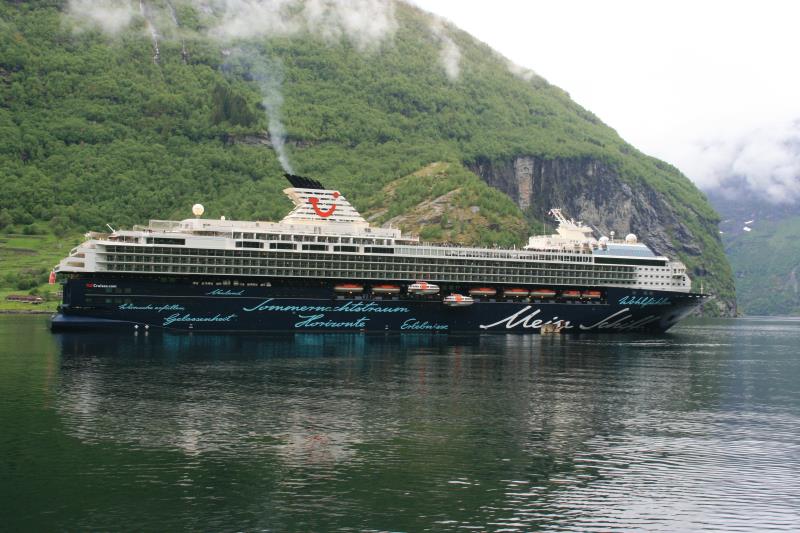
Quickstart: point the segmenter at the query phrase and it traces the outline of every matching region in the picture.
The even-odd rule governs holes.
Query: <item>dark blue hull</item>
[[[223,285],[186,278],[163,280],[140,278],[86,276],[69,279],[64,286],[64,298],[60,311],[52,320],[52,329],[61,330],[112,328],[212,332],[335,331],[440,333],[455,332],[506,332],[539,333],[543,326],[561,321],[565,333],[595,332],[610,333],[633,331],[664,332],[702,303],[704,296],[686,293],[604,288],[599,300],[476,298],[474,304],[464,307],[450,307],[442,303],[442,294],[422,297],[403,294],[394,297],[369,295],[345,296],[335,294],[332,282],[321,280],[304,280],[267,283],[257,281]],[[442,293],[456,292],[467,293],[465,287],[442,287]]]

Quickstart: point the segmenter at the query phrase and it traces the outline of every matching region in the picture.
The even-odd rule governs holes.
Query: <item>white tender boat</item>
[[[472,297],[459,294],[450,294],[443,299],[443,303],[448,306],[455,307],[463,307],[472,305],[474,303],[474,299]]]
[[[433,284],[421,281],[408,285],[408,293],[413,294],[426,295],[439,293],[440,289],[438,285]]]

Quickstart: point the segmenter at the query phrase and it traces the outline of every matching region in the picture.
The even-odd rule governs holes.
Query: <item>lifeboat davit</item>
[[[578,290],[566,290],[561,293],[561,297],[568,299],[579,299],[581,296],[581,292]]]
[[[477,288],[473,288],[469,290],[469,296],[488,297],[495,296],[497,292],[496,289],[492,288],[482,287]]]
[[[508,298],[523,298],[529,296],[529,290],[520,288],[509,288],[503,290],[503,295]]]
[[[334,290],[335,292],[340,293],[355,294],[362,293],[364,289],[362,285],[351,283],[343,283],[335,285]]]
[[[588,290],[582,292],[582,297],[586,299],[600,299],[602,296],[601,292],[597,290]]]
[[[422,295],[433,294],[437,294],[440,290],[439,286],[437,285],[422,281],[416,282],[408,286],[408,292],[411,294],[418,294]]]
[[[552,298],[556,296],[556,291],[551,289],[535,289],[530,292],[530,296],[534,298]]]
[[[474,299],[472,297],[459,294],[450,294],[443,299],[443,304],[453,307],[463,307],[472,305],[474,303]]]
[[[383,284],[379,285],[374,285],[371,290],[375,294],[399,294],[401,290],[400,286],[387,284]]]

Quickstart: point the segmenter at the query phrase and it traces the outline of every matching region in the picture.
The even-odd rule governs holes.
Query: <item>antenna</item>
[[[549,214],[559,222],[559,224],[564,224],[566,225],[568,221],[562,213],[560,208],[555,208],[551,209]]]
[[[112,233],[116,232],[116,231],[110,224],[106,223],[106,226],[110,229]]]

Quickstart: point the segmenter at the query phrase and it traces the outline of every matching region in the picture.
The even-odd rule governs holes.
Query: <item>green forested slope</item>
[[[764,219],[756,221],[751,232],[730,232],[725,235],[726,246],[734,271],[741,313],[748,315],[800,315],[800,248],[797,241],[800,234],[800,217],[795,216],[777,220]]]
[[[89,27],[76,32],[64,14],[66,1],[44,0],[0,3],[0,230],[9,233],[43,233],[72,236],[106,225],[127,226],[154,218],[186,218],[190,204],[202,201],[211,217],[278,219],[288,210],[281,167],[269,145],[266,99],[251,62],[266,61],[284,103],[278,112],[286,129],[288,155],[295,172],[311,175],[345,192],[359,209],[379,209],[392,183],[440,160],[458,169],[478,159],[501,160],[524,154],[555,158],[591,158],[612,166],[633,188],[643,184],[664,195],[702,245],[702,255],[684,257],[688,264],[708,273],[706,285],[725,298],[733,297],[730,273],[714,228],[716,215],[696,188],[673,167],[639,153],[561,90],[536,76],[512,74],[504,60],[467,34],[447,26],[448,36],[460,49],[460,76],[452,80],[438,63],[440,41],[431,34],[428,15],[402,3],[395,6],[396,31],[365,49],[346,37],[334,41],[305,34],[250,38],[247,43],[208,38],[213,16],[189,1],[173,1],[179,23],[172,33],[181,38],[161,39],[159,60],[155,63],[144,17],[136,15],[128,27],[114,36]],[[523,243],[537,213],[522,213],[490,194],[475,194],[472,203],[493,220],[510,217],[519,223],[501,224],[490,234],[467,237],[506,243]],[[153,12],[168,7],[164,0],[147,2]],[[14,285],[15,276],[5,276],[0,285]]]

